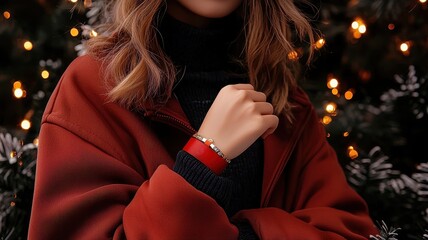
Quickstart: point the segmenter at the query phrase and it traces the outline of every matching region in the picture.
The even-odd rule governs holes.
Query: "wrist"
[[[208,141],[208,139],[202,138],[196,135],[191,137],[187,143],[183,148],[184,152],[185,151],[200,161],[205,165],[211,170],[218,175],[220,175],[230,162],[227,158],[226,159],[219,149],[215,147],[212,140]]]

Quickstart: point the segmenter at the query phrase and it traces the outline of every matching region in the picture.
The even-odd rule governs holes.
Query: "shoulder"
[[[103,72],[102,63],[101,61],[91,56],[87,55],[83,55],[75,58],[69,65],[65,71],[60,81],[69,83],[72,82],[79,85],[83,85],[87,87],[97,88],[103,85],[104,80],[104,76]]]
[[[54,111],[62,111],[63,109],[74,108],[77,103],[85,104],[85,102],[101,102],[106,101],[106,93],[107,93],[101,61],[97,60],[90,56],[84,55],[76,58],[71,62],[63,73],[53,92],[50,97],[48,104],[46,107],[45,114],[48,114]]]
[[[106,88],[104,72],[102,66],[102,62],[89,55],[77,56],[72,62],[71,62],[63,73],[61,78],[58,83],[55,90],[56,92],[72,94],[73,93],[90,93],[94,97],[94,93],[101,94],[102,92],[106,92]]]
[[[41,127],[41,131],[45,139],[48,139],[59,131],[70,136],[77,136],[79,140],[70,137],[75,144],[89,144],[122,161],[127,161],[126,155],[135,150],[132,145],[135,141],[134,136],[129,133],[141,128],[142,124],[137,116],[132,112],[127,109],[121,107],[117,104],[109,101],[107,94],[106,81],[102,66],[102,62],[90,56],[80,56],[72,61],[64,72],[54,91],[51,95],[43,115]]]
[[[88,69],[92,66],[96,66],[100,67],[101,65],[101,61],[90,55],[89,55],[85,54],[87,55],[82,55],[75,58],[69,65],[68,69],[72,70],[78,68],[83,68]]]

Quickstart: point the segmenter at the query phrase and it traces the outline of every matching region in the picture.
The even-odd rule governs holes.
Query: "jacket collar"
[[[264,173],[262,187],[261,202],[261,206],[267,206],[274,188],[288,161],[302,133],[302,132],[308,121],[309,108],[305,108],[303,105],[298,105],[292,110],[296,121],[291,126],[286,121],[284,117],[281,118],[277,128],[274,133],[268,136],[264,141]]]
[[[309,119],[310,108],[308,99],[301,89],[298,89],[295,94],[290,95],[290,100],[295,106],[292,110],[295,121],[291,127],[286,121],[284,117],[280,117],[280,122],[275,132],[267,137],[264,141],[264,170],[261,199],[261,206],[266,206],[269,201],[275,185],[284,169],[292,153],[301,134]],[[144,116],[154,120],[163,122],[179,128],[191,135],[197,131],[191,127],[189,121],[176,98],[171,98],[162,108],[145,108]]]

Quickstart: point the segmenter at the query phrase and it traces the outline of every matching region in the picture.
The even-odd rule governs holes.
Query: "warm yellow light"
[[[327,83],[327,87],[330,89],[337,88],[339,84],[339,82],[336,78],[332,78],[330,79],[329,79]]]
[[[353,37],[356,39],[358,39],[362,37],[361,33],[357,31],[356,30],[353,34]]]
[[[291,60],[297,60],[299,56],[297,52],[298,51],[290,51],[292,52],[288,53],[288,58]]]
[[[19,81],[15,81],[13,84],[13,89],[21,88],[22,87],[22,83]]]
[[[337,88],[333,88],[331,91],[333,95],[338,95],[339,92]]]
[[[15,97],[15,98],[19,99],[23,97],[24,97],[24,92],[21,88],[18,88],[14,89],[13,93]]]
[[[321,49],[325,44],[325,40],[322,38],[318,40],[315,44],[315,48],[317,49]]]
[[[37,146],[39,145],[39,138],[35,138],[33,141],[33,144]]]
[[[349,132],[344,132],[343,135],[344,137],[348,137],[349,136]]]
[[[11,159],[12,158],[15,158],[17,156],[17,152],[14,150],[12,150],[9,155]]]
[[[351,100],[353,98],[353,94],[352,90],[349,90],[345,92],[344,96],[346,100]]]
[[[352,159],[356,159],[358,156],[358,152],[355,150],[351,150],[348,152],[348,156]]]
[[[365,25],[360,25],[358,28],[358,32],[362,34],[364,34],[365,33],[367,29]]]
[[[329,113],[334,113],[336,111],[337,107],[337,106],[336,104],[332,102],[333,103],[328,103],[325,108],[325,110]]]
[[[356,150],[352,149],[348,151],[348,156],[352,159],[356,159],[358,156],[358,152]]]
[[[351,28],[355,31],[353,32],[360,32],[358,33],[362,34],[366,32],[366,26],[364,22],[361,18],[357,17],[351,24]]]
[[[47,70],[43,70],[41,74],[42,78],[44,79],[48,79],[50,75],[50,74]]]
[[[418,0],[422,3],[426,3],[427,0]]]
[[[400,46],[400,50],[403,52],[405,52],[409,50],[409,44],[407,43],[402,43]]]
[[[92,5],[92,0],[84,0],[84,5],[86,8],[90,8]]]
[[[94,30],[93,29],[90,33],[90,37],[97,37],[98,35],[98,33]]]
[[[70,31],[70,35],[74,37],[78,36],[79,34],[79,30],[76,28],[72,28]]]
[[[75,3],[77,3],[78,0],[70,0],[70,2]]]
[[[9,19],[11,16],[10,12],[6,11],[2,13],[4,14],[3,15],[5,19]]]
[[[21,128],[24,130],[29,130],[31,127],[31,122],[29,120],[25,119],[21,122]]]
[[[329,116],[324,116],[322,119],[322,123],[325,125],[327,125],[331,123],[332,122],[332,118]]]
[[[30,51],[33,49],[33,44],[29,41],[24,42],[24,46],[23,44],[25,50]]]

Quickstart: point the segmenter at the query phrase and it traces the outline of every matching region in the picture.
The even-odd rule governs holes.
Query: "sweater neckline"
[[[196,27],[178,20],[166,13],[163,17],[159,27],[159,40],[165,52],[170,58],[178,69],[186,69],[186,71],[209,71],[226,70],[231,67],[233,61],[234,41],[239,33],[239,25],[236,19],[233,15],[221,19],[217,19],[207,27],[201,28]]]

